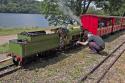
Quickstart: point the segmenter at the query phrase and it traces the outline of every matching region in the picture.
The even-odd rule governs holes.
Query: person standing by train
[[[88,43],[89,48],[95,53],[99,53],[101,51],[105,49],[105,43],[102,39],[102,38],[98,36],[88,32],[88,33],[83,34],[87,36],[87,40],[85,42],[77,41],[76,44],[87,45]]]

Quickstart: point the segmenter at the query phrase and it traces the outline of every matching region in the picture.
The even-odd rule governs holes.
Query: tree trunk
[[[91,2],[93,1],[91,0],[89,0],[87,6],[84,5],[82,12],[82,14],[85,14],[87,11]],[[84,4],[86,4],[86,0],[84,2]]]
[[[123,15],[124,17],[125,15],[125,11]]]

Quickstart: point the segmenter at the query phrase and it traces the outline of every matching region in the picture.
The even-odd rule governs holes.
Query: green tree
[[[40,3],[38,1],[32,0],[0,0],[0,12],[3,13],[40,13],[40,8],[39,10]]]
[[[63,16],[64,14],[67,15],[63,17],[66,18],[67,18],[66,16],[68,16],[72,18],[73,20],[75,16],[75,20],[76,18],[78,23],[79,22],[80,24],[80,22],[77,18],[77,17],[79,18],[81,14],[89,13],[93,14],[102,15],[123,15],[125,12],[124,10],[125,6],[125,0],[45,0],[41,2],[41,7],[40,5],[41,13],[47,15],[45,16],[50,17],[52,14],[52,18],[55,19],[56,16]],[[92,2],[97,6],[95,7],[100,7],[100,9],[98,10],[91,7],[89,7]],[[61,17],[56,17],[59,18]]]
[[[80,16],[78,15],[86,13],[88,9],[90,4],[93,0],[43,0],[45,1],[41,2],[41,7],[42,13],[47,14],[53,13],[52,14],[54,13],[59,14],[60,14],[61,10],[60,12],[58,7],[59,7],[58,1],[59,3],[60,1],[64,3],[64,5],[68,7],[72,10],[75,15]]]
[[[41,8],[41,13],[47,15],[51,15],[49,14],[54,15],[56,14],[56,15],[60,14],[60,11],[59,11],[57,3],[56,2],[58,1],[52,0],[45,0],[41,3],[40,10]]]
[[[62,20],[64,20],[68,18],[69,17],[76,20],[79,24],[80,23],[79,16],[82,14],[86,13],[88,9],[90,4],[93,0],[45,0],[41,2],[41,6],[40,10],[41,8],[41,13],[45,15],[47,17],[48,17],[53,20],[54,18],[54,20],[58,20],[60,18]],[[53,22],[54,24],[54,21]]]
[[[96,0],[96,5],[97,7],[101,7],[107,14],[112,15],[118,16],[122,16],[125,11],[124,12],[125,4],[125,0],[98,0],[97,2]]]

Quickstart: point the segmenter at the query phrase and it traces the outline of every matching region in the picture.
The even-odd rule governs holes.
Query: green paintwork
[[[29,55],[41,52],[55,48],[59,46],[59,39],[57,35],[54,35],[45,40],[38,42],[28,43],[27,46],[26,44],[24,48],[25,52],[24,55],[27,56],[25,55]]]
[[[42,52],[53,49],[54,48],[55,48],[59,47],[60,41],[59,35],[55,33],[51,33],[53,34],[42,34],[35,36],[30,36],[26,35],[18,34],[18,39],[16,40],[10,40],[9,43],[10,53],[13,53],[17,56],[25,57],[32,56],[32,54],[34,54]],[[65,44],[69,44],[71,42],[69,41],[73,39],[71,38],[75,35],[78,35],[80,32],[81,31],[80,28],[73,28],[75,29],[71,28],[73,29],[68,29],[68,31],[67,35],[68,39],[66,41],[68,42]],[[21,42],[20,40],[24,40],[25,42],[24,44],[23,41]]]
[[[75,28],[73,29],[69,29],[69,34],[72,35],[76,35],[80,33],[81,29],[79,28]]]
[[[75,28],[73,29],[69,29],[68,38],[70,41],[74,35],[76,35],[80,34],[81,30],[80,28]]]
[[[26,57],[36,53],[45,51],[50,49],[55,48],[59,46],[59,39],[58,34],[50,34],[52,35],[49,34],[45,36],[48,38],[45,38],[44,36],[44,40],[35,42],[29,42],[25,44],[17,43],[13,41],[11,41],[9,42],[10,52],[11,52],[19,56]]]
[[[15,40],[14,41],[12,40],[10,41],[9,42],[9,50],[12,54],[13,53],[18,56],[22,56],[23,54],[23,50],[24,46],[21,44],[16,43],[14,42]]]

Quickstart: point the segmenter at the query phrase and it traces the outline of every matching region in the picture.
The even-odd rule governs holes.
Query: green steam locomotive
[[[12,56],[14,64],[18,65],[22,65],[23,64],[31,58],[35,57],[40,55],[41,57],[43,53],[48,52],[54,50],[61,50],[65,49],[66,46],[70,46],[75,44],[75,43],[81,36],[81,31],[80,27],[73,27],[68,29],[66,28],[60,28],[52,29],[48,32],[49,31],[42,31],[26,32],[22,32],[17,35],[17,39],[11,40],[9,42],[9,48],[10,50],[9,55]],[[48,54],[47,56],[49,56]]]

